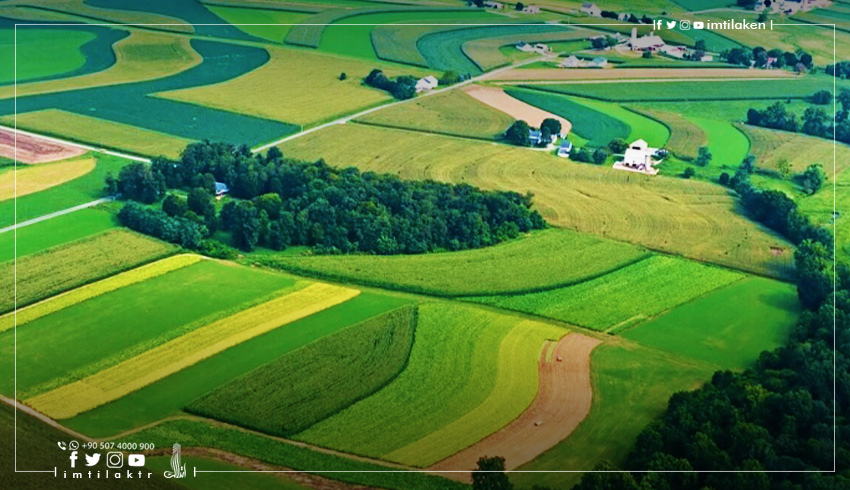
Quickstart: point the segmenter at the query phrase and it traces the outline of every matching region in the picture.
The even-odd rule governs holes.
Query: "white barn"
[[[418,80],[415,87],[417,93],[429,90],[436,88],[439,84],[438,79],[432,75],[430,75],[425,77]]]

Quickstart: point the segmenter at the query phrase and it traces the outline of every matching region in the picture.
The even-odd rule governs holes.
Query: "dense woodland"
[[[531,196],[508,192],[487,192],[468,185],[453,185],[429,181],[405,181],[393,176],[360,171],[354,168],[335,169],[321,161],[308,163],[287,159],[274,147],[265,156],[252,154],[247,148],[220,143],[201,142],[188,145],[179,162],[157,157],[150,166],[137,162],[123,168],[117,178],[107,177],[108,190],[128,199],[150,205],[162,201],[160,209],[129,201],[118,216],[125,226],[189,248],[205,250],[216,255],[226,255],[224,246],[215,242],[222,232],[229,233],[232,245],[249,252],[258,244],[279,251],[290,245],[306,245],[321,253],[415,254],[441,250],[458,250],[483,247],[517,237],[521,233],[546,227],[546,223],[532,207]],[[216,182],[224,182],[230,189],[230,196],[219,210],[213,195]],[[189,192],[185,198],[166,189],[180,189]]]

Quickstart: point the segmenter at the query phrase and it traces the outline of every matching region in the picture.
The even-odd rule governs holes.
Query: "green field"
[[[15,200],[8,200],[0,202],[0,227],[4,227],[42,216],[105,197],[104,186],[104,180],[107,173],[117,174],[120,169],[127,164],[128,160],[108,155],[96,154],[97,162],[94,170],[78,178],[57,186],[35,193],[20,197]]]
[[[389,93],[365,86],[361,80],[374,68],[382,68],[389,77],[405,74],[423,76],[427,73],[415,68],[400,68],[378,62],[369,62],[287,48],[269,47],[270,61],[255,70],[244,75],[218,84],[160,93],[156,96],[279,121],[307,126],[355,112],[391,100]],[[347,80],[339,80],[341,72],[346,74]]]
[[[763,278],[749,277],[685,304],[622,333],[623,337],[670,353],[715,364],[727,369],[743,369],[749,366],[763,350],[770,350],[784,344],[799,314],[799,305],[794,286]]]
[[[589,141],[592,146],[604,146],[614,138],[627,138],[632,129],[623,121],[613,117],[602,111],[596,110],[564,96],[538,91],[518,89],[507,89],[506,93],[524,102],[565,118],[573,124],[572,132]]]
[[[605,114],[626,124],[631,130],[626,138],[630,142],[639,139],[643,139],[651,146],[660,148],[664,146],[669,138],[670,134],[670,130],[660,122],[627,109],[617,104],[582,98],[569,97],[570,100]]]
[[[691,159],[697,155],[699,147],[708,145],[708,137],[702,127],[701,127],[680,114],[673,112],[654,109],[635,108],[634,110],[642,113],[649,117],[656,119],[666,125],[670,131],[670,137],[667,142],[665,147],[680,158]]]
[[[412,307],[405,307],[362,322],[306,346],[233,380],[192,403],[187,410],[193,413],[276,435],[287,436],[301,431],[379,390],[399,374],[407,362],[412,344],[416,322],[416,310]]]
[[[49,248],[80,239],[102,232],[117,226],[117,221],[111,213],[104,209],[96,207],[85,209],[20,228],[16,232],[10,231],[0,234],[0,262],[12,260],[16,253],[19,258],[39,252]]]
[[[537,388],[537,360],[544,340],[562,337],[566,331],[557,327],[463,306],[434,303],[421,306],[416,335],[407,368],[384,389],[297,435],[297,439],[323,446],[418,466],[426,466],[457,452],[507,424],[531,403]],[[473,410],[480,410],[485,416],[475,418],[460,429],[440,431]],[[517,371],[526,373],[513,383],[503,383],[499,373]]]
[[[3,278],[0,289],[0,313],[13,309],[17,294],[17,306],[20,307],[44,298],[172,253],[177,249],[171,245],[124,229],[108,231],[17,259],[17,269],[14,261],[3,262],[0,266],[0,274]]]
[[[356,121],[393,127],[414,129],[422,131],[487,139],[497,139],[502,137],[505,131],[513,122],[513,118],[476,100],[460,90],[452,90],[447,92],[425,97],[420,97],[410,102],[369,114]]]
[[[73,29],[32,29],[22,28],[16,33],[14,29],[0,29],[0,54],[0,66],[4,67],[0,72],[0,84],[13,83],[15,80],[22,81],[56,76],[82,68],[87,60],[81,50],[82,46],[96,39],[97,35],[92,32]]]
[[[745,133],[752,145],[751,153],[757,156],[756,165],[760,168],[772,170],[778,170],[782,161],[787,162],[789,170],[793,173],[799,173],[804,171],[810,164],[819,163],[823,165],[824,172],[831,176],[839,174],[850,165],[850,146],[840,143],[833,144],[830,140],[810,136],[803,134],[780,131],[740,124],[739,129]]]
[[[711,100],[806,99],[819,90],[833,91],[833,77],[815,76],[774,79],[726,81],[631,81],[627,83],[563,83],[534,85],[536,89],[614,102],[694,101],[703,100]],[[850,88],[850,83],[839,81],[839,88]],[[695,71],[694,78],[698,77],[699,72]]]
[[[814,222],[828,227],[835,233],[836,241],[836,255],[839,261],[850,264],[850,227],[848,223],[850,219],[850,172],[844,171],[832,182],[828,181],[825,187],[816,194],[797,200],[800,211],[812,218]]]
[[[63,421],[67,426],[94,436],[104,437],[157,421],[170,415],[178,414],[194,400],[224,384],[290,352],[334,332],[405,304],[410,300],[371,293],[362,293],[357,297],[338,305],[241,343],[110,403]]]
[[[695,389],[709,379],[718,366],[701,364],[636,345],[614,345],[602,344],[591,353],[593,397],[591,412],[568,438],[518,469],[539,473],[512,473],[511,478],[519,488],[527,489],[535,485],[543,485],[555,488],[568,488],[579,481],[581,473],[556,473],[551,471],[568,468],[592,469],[601,459],[621,463],[632,448],[638,435],[648,424],[662,415],[672,394],[678,391]]]
[[[712,156],[710,165],[715,167],[722,166],[736,168],[750,152],[750,143],[747,137],[736,127],[728,122],[693,116],[689,116],[690,121],[699,126],[708,137],[708,146]]]
[[[208,447],[240,454],[286,468],[313,472],[344,482],[376,488],[396,490],[468,490],[467,485],[423,472],[404,472],[392,467],[379,465],[325,452],[316,451],[296,445],[286,443],[238,429],[223,427],[195,420],[176,420],[162,423],[127,437],[127,442],[142,440],[152,442],[158,447],[168,447],[176,441],[186,447]]]
[[[265,265],[308,275],[365,284],[373,286],[441,296],[454,296],[515,293],[553,288],[588,279],[627,265],[648,256],[647,251],[629,244],[607,240],[564,229],[550,229],[532,233],[517,240],[481,249],[456,252],[401,256],[356,255],[350,256],[315,256],[309,257],[287,256],[263,258],[259,261]]]
[[[715,289],[741,279],[742,274],[693,262],[662,256],[655,256],[598,278],[564,288],[541,292],[507,297],[491,296],[472,298],[473,301],[556,319],[597,330],[618,330],[675,307]]]
[[[209,260],[204,261],[100,295],[29,322],[17,331],[18,369],[17,385],[19,398],[26,398],[97,372],[233,312],[240,310],[277,291],[292,286],[294,281],[282,275],[236,267]],[[8,331],[0,335],[0,348],[6,361],[11,362],[14,332]],[[12,390],[8,384],[2,384],[2,392],[8,394]]]
[[[342,167],[355,166],[362,170],[392,173],[406,179],[433,179],[444,182],[465,183],[483,188],[532,192],[534,205],[551,224],[581,232],[633,243],[653,249],[778,277],[790,277],[790,253],[776,255],[770,247],[789,248],[787,242],[741,216],[732,197],[721,187],[705,182],[657,176],[652,178],[610,168],[576,164],[541,152],[478,141],[389,129],[347,124],[328,128],[291,141],[281,146],[283,153],[290,157],[311,160],[323,158],[330,164]]]
[[[465,43],[462,47],[463,52],[479,66],[482,70],[487,71],[500,67],[510,62],[536,55],[536,53],[527,53],[520,51],[515,48],[516,43],[522,41],[531,43],[544,42],[555,52],[567,47],[574,48],[587,43],[586,39],[593,35],[592,31],[576,28],[567,31],[525,35],[527,34],[517,34],[473,40]]]
[[[285,38],[292,26],[283,24],[297,24],[310,17],[310,13],[282,10],[268,10],[253,8],[245,8],[218,6],[208,6],[209,10],[229,23],[234,24],[247,24],[234,26],[246,33],[275,43],[283,43]],[[267,24],[265,25],[249,25],[251,24]],[[269,24],[280,24],[282,25],[267,25]]]

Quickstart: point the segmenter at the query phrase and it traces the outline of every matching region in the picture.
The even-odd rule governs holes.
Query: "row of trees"
[[[793,132],[800,132],[814,136],[832,139],[834,134],[836,140],[846,143],[850,143],[850,119],[848,119],[848,111],[850,111],[850,91],[843,90],[837,98],[843,108],[836,114],[835,121],[824,109],[816,107],[807,107],[801,117],[788,110],[786,105],[781,102],[777,102],[763,110],[750,108],[747,113],[747,123],[752,125]],[[813,100],[821,100],[823,96],[820,92],[814,95]]]
[[[517,120],[509,127],[505,133],[505,140],[510,143],[517,146],[532,146],[532,142],[530,137],[530,133],[533,128],[526,122],[522,120]],[[552,118],[546,118],[541,123],[539,130],[541,133],[541,138],[539,146],[547,146],[551,141],[553,135],[559,135],[562,129],[562,125],[559,120]]]
[[[850,77],[850,61],[842,61],[832,65],[828,65],[825,69],[825,72],[830,75],[843,79]]]
[[[135,189],[142,175],[142,189],[123,197],[146,197],[142,202],[152,203],[151,196],[164,197],[161,208],[141,217],[138,205],[127,206],[127,226],[193,248],[218,229],[230,232],[233,245],[248,251],[260,244],[280,251],[290,245],[307,245],[322,253],[341,253],[412,254],[440,250],[457,250],[483,247],[516,237],[521,233],[547,226],[541,216],[531,209],[531,196],[508,192],[487,192],[468,185],[452,185],[429,181],[404,181],[394,176],[359,172],[356,168],[335,169],[320,161],[308,163],[285,159],[278,149],[272,148],[265,156],[254,155],[246,148],[220,143],[201,142],[188,145],[179,162],[157,157],[150,166],[133,164],[132,171],[122,171],[112,185],[118,189]],[[201,238],[189,240],[162,231],[166,226],[195,224]],[[215,181],[226,183],[235,199],[225,203],[217,214],[213,192]],[[187,198],[158,191],[163,187],[188,190]]]
[[[726,60],[729,64],[739,65],[747,67],[754,66],[758,68],[768,68],[769,58],[774,58],[769,67],[778,68],[788,67],[800,70],[813,68],[813,58],[811,54],[803,50],[798,50],[794,52],[785,51],[780,49],[774,49],[768,50],[763,47],[756,47],[751,49],[747,48],[733,48],[725,50],[720,53],[721,58]]]
[[[384,90],[392,94],[394,98],[401,100],[410,99],[416,95],[416,85],[417,81],[414,77],[407,75],[397,77],[393,79],[388,78],[381,69],[373,69],[364,80],[365,84],[378,89]]]

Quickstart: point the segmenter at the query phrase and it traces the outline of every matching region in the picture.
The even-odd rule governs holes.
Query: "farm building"
[[[627,42],[628,46],[634,51],[654,51],[659,49],[665,45],[665,43],[661,37],[655,34],[655,31],[651,31],[650,34],[644,36],[638,37],[637,33],[637,29],[636,27],[631,30],[631,36]]]
[[[604,68],[606,67],[608,63],[607,59],[601,57],[597,57],[590,60],[592,61],[587,62],[586,66],[590,68]]]
[[[531,5],[527,6],[525,6],[522,10],[523,13],[532,14],[537,14],[541,12],[540,7]]]
[[[573,147],[573,143],[568,140],[563,140],[560,144],[557,152],[557,156],[562,157],[568,158],[569,157]]]
[[[502,3],[490,0],[484,2],[484,7],[499,10],[503,9],[504,5]]]
[[[544,141],[542,132],[538,130],[530,129],[529,132],[529,138],[533,145],[540,145],[544,143],[548,144],[550,143],[554,143],[557,138],[557,135],[550,135],[550,141]]]
[[[526,52],[536,52],[540,54],[546,54],[551,52],[551,48],[547,45],[542,43],[538,43],[533,45],[522,41],[516,44],[516,48],[521,51]]]
[[[584,61],[580,59],[574,55],[570,55],[570,56],[564,59],[559,65],[560,67],[565,68],[575,68],[584,66]]]
[[[622,12],[617,15],[617,20],[622,22],[626,22],[630,18],[631,14],[627,12]]]
[[[534,46],[530,44],[523,41],[521,41],[516,44],[516,49],[517,49],[524,52],[533,52],[534,50]]]
[[[222,198],[225,194],[229,193],[229,187],[225,183],[216,181],[214,184],[215,194],[216,198],[218,199]]]
[[[662,160],[655,160],[660,154],[660,149],[649,147],[646,141],[639,139],[630,144],[625,153],[623,160],[615,163],[613,168],[624,170],[644,173],[650,175],[654,175],[659,171],[654,167]]]
[[[439,83],[438,79],[432,75],[430,75],[425,77],[418,80],[416,84],[416,91],[417,93],[433,89],[437,87]]]
[[[659,48],[658,51],[666,55],[674,58],[683,59],[688,52],[687,48],[684,46],[664,45]]]
[[[601,10],[596,4],[588,2],[584,2],[581,8],[581,12],[582,12],[590,16],[597,17],[601,17]]]

